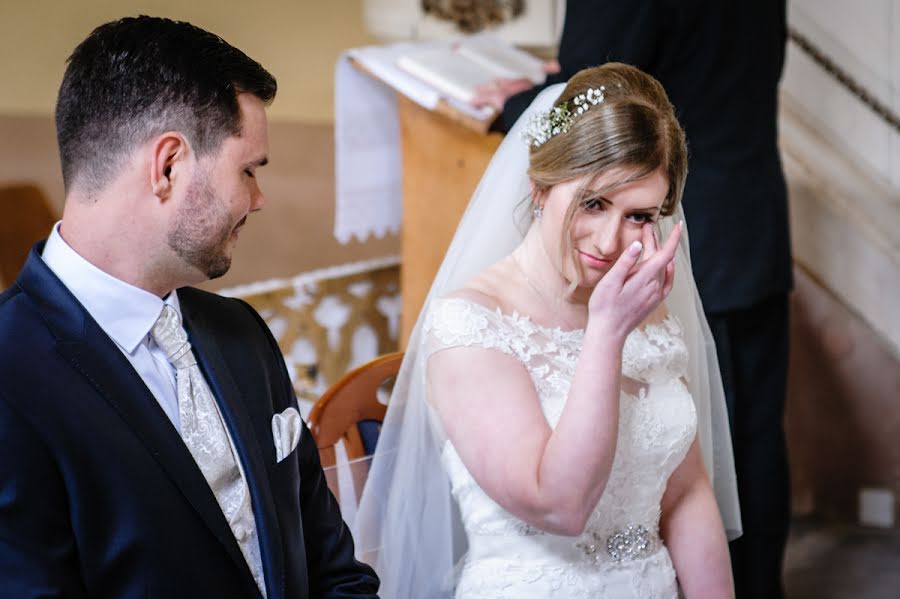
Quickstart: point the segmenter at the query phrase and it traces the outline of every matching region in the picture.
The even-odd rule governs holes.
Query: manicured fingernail
[[[642,243],[639,241],[635,241],[630,245],[629,250],[631,254],[636,256],[637,255],[641,252],[642,248]]]

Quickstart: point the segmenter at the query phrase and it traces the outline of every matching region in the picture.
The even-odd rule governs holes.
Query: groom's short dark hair
[[[157,135],[170,130],[180,131],[198,154],[207,154],[217,149],[226,136],[240,134],[241,125],[237,93],[251,93],[266,103],[272,102],[277,90],[276,79],[257,62],[216,35],[188,23],[146,16],[111,21],[96,28],[71,54],[59,92],[56,108],[56,126],[64,183],[67,190],[76,182],[89,193],[101,189],[112,179],[135,147]]]

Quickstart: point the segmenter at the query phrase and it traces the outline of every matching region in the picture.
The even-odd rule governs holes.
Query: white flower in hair
[[[535,114],[531,117],[528,124],[522,134],[522,138],[528,146],[538,147],[554,136],[568,131],[571,127],[575,117],[585,112],[592,106],[598,105],[604,101],[605,85],[598,89],[590,88],[583,93],[577,95],[571,100],[574,108],[570,110],[567,104],[555,106],[545,113]]]

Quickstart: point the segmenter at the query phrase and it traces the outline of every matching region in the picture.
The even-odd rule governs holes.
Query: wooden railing
[[[793,27],[788,27],[788,39],[794,43],[818,65],[834,79],[896,131],[900,134],[900,118],[886,105],[880,101],[869,91],[819,48],[807,37]]]

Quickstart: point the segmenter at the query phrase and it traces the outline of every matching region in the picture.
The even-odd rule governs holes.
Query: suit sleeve
[[[300,474],[300,505],[309,579],[310,596],[324,599],[357,598],[363,597],[377,599],[379,580],[371,568],[355,559],[353,538],[342,518],[338,502],[328,488],[316,445],[306,423],[297,449]],[[253,308],[245,304],[264,330],[281,372],[281,377],[285,395],[290,398],[291,405],[298,405],[279,347],[268,328]]]
[[[64,485],[48,449],[30,425],[14,410],[0,392],[0,599],[61,598],[85,598],[86,593],[79,574],[75,543],[68,517],[68,510]]]
[[[661,24],[663,20],[661,3],[650,0],[569,0],[566,4],[566,15],[558,55],[561,71],[548,77],[545,83],[510,97],[506,102],[496,125],[501,131],[508,132],[517,120],[541,91],[554,84],[567,81],[580,70],[611,61],[628,63],[651,73],[657,61]]]
[[[317,448],[307,428],[302,437],[298,455],[301,472],[301,506],[309,573],[311,596],[324,598],[377,597],[379,582],[373,570],[354,558],[354,544],[349,530],[343,521],[337,501],[328,488],[320,462]]]

